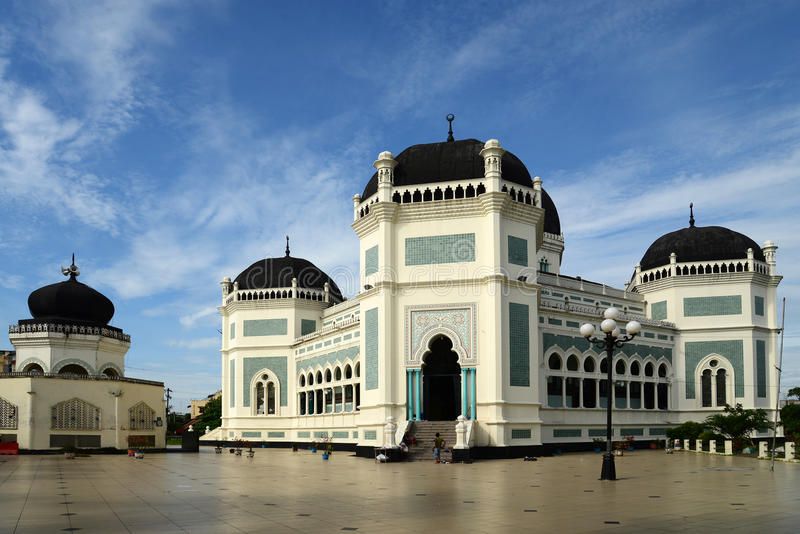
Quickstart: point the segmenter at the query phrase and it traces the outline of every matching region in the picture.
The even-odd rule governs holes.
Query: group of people
[[[439,433],[436,433],[433,442],[433,458],[436,463],[441,463],[441,453],[446,445],[446,441],[441,437]],[[411,434],[407,432],[404,436],[399,446],[404,455],[408,453],[410,446],[414,446],[417,442],[415,437]]]

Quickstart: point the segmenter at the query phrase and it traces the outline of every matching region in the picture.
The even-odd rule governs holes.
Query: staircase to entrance
[[[409,459],[413,461],[422,460],[433,461],[433,444],[437,431],[445,441],[445,449],[442,453],[442,459],[448,461],[452,461],[452,453],[450,452],[456,443],[456,436],[455,427],[458,421],[414,421],[411,430],[411,432],[417,440],[416,446],[411,447],[408,454]]]

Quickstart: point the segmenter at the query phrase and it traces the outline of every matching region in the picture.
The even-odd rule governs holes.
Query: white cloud
[[[217,313],[217,309],[214,307],[205,307],[191,314],[180,316],[180,323],[185,327],[192,327],[200,320],[215,316]]]
[[[219,349],[221,342],[219,336],[215,337],[209,337],[189,339],[178,339],[180,340],[173,339],[167,341],[167,345],[171,347],[191,350],[204,349]]]

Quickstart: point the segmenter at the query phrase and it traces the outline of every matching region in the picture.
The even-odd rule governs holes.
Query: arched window
[[[112,368],[113,367],[108,367],[102,371],[102,374],[109,377],[114,378],[119,376],[119,374],[116,369]]]
[[[322,375],[321,371],[317,371],[316,376],[316,382],[317,384],[321,384],[323,381]]]
[[[313,373],[310,372],[308,375],[307,380],[307,384],[310,386],[314,384],[314,377]]]
[[[585,359],[583,367],[584,367],[584,371],[588,373],[592,373],[595,372],[596,364],[595,366],[595,361],[593,357],[590,356]]]
[[[346,379],[351,379],[352,377],[352,369],[350,365],[348,363],[345,367],[345,372],[344,370],[345,378]]]
[[[300,376],[299,385],[301,387],[305,387],[305,383],[306,383],[304,374]]]
[[[61,368],[58,373],[60,375],[75,375],[86,376],[90,373],[82,366],[78,364],[68,364]]]
[[[357,378],[360,377],[360,362],[355,364],[355,375]]]
[[[579,369],[579,361],[577,356],[575,355],[570,355],[567,361],[567,370],[572,371],[578,371]]]
[[[330,369],[327,369],[325,372],[325,382],[330,383],[332,380],[332,374]]]
[[[626,371],[626,367],[624,361],[620,360],[618,360],[615,365],[615,373],[618,375],[624,375]]]
[[[725,406],[727,402],[727,397],[726,393],[727,385],[727,374],[725,369],[719,369],[716,374],[716,405],[719,407]]]
[[[23,369],[23,372],[28,373],[39,374],[43,374],[43,368],[37,363],[29,363],[31,364],[27,364]]]
[[[554,370],[560,370],[562,365],[560,356],[556,354],[552,354],[549,358],[548,363],[549,369]]]
[[[337,366],[335,370],[334,377],[336,381],[340,381],[342,378],[342,373],[341,368]]]
[[[277,394],[277,384],[275,378],[269,373],[262,373],[256,381],[254,388],[254,409],[256,415],[275,415],[278,413]]]
[[[51,408],[51,429],[56,430],[101,430],[101,409],[83,400],[76,398],[58,403]]]
[[[712,377],[712,373],[710,369],[705,369],[702,374],[701,377],[702,407],[712,407],[712,391],[711,385]]]
[[[607,358],[602,358],[600,362],[600,373],[605,374],[609,373],[608,372],[608,363]]]
[[[155,411],[144,402],[140,402],[129,409],[129,430],[153,430],[155,427],[155,423],[156,415]]]
[[[640,374],[640,366],[638,362],[634,361],[630,363],[630,374],[633,376],[639,376]]]
[[[645,366],[644,373],[645,371],[645,376],[650,377],[654,376],[654,367],[652,363],[648,362]]]
[[[662,364],[659,365],[658,370],[658,376],[664,379],[667,375],[667,369],[666,365],[662,363]]]

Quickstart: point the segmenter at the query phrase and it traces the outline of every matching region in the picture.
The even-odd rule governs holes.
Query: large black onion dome
[[[484,179],[484,159],[480,153],[486,143],[476,139],[463,140],[414,145],[407,148],[394,158],[397,164],[393,172],[395,187],[399,187],[461,180]],[[533,187],[532,179],[528,170],[521,160],[511,152],[506,151],[502,157],[502,177],[505,181],[528,187]],[[559,217],[552,199],[543,191],[543,207],[546,211],[544,231],[555,234],[561,234]],[[363,200],[377,193],[378,177],[376,171],[367,183],[362,195]]]
[[[324,290],[325,282],[329,284],[329,294],[339,300],[343,300],[341,292],[337,285],[329,276],[306,259],[290,257],[288,253],[285,257],[262,259],[252,264],[238,275],[235,280],[239,289],[254,289],[287,288],[292,287],[292,279],[296,277],[299,288]]]
[[[99,292],[76,279],[80,273],[74,263],[68,268],[63,269],[64,275],[69,275],[69,279],[64,282],[48,285],[33,291],[28,298],[28,307],[34,319],[45,321],[61,321],[71,323],[79,323],[94,326],[106,326],[114,316],[115,309],[112,301]]]
[[[684,262],[747,259],[747,249],[752,249],[756,260],[766,261],[762,250],[757,243],[747,236],[727,228],[718,226],[698,227],[692,225],[687,228],[668,233],[657,239],[646,251],[640,262],[641,269],[645,270],[670,264],[670,254],[674,252],[677,256],[677,262]]]

